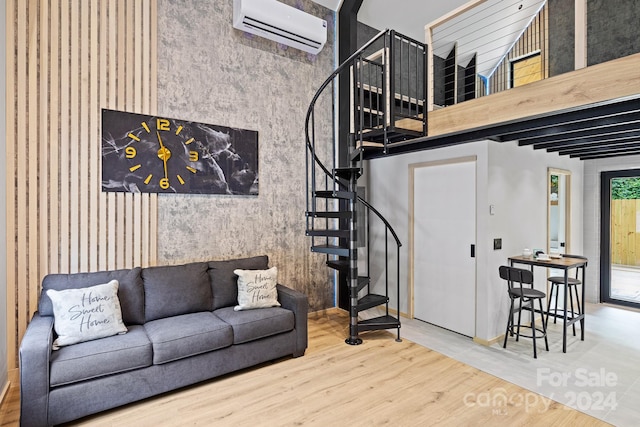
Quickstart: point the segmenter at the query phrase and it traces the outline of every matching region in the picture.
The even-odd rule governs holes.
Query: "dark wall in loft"
[[[445,104],[445,93],[444,89],[445,71],[445,59],[435,55],[433,57],[434,64],[433,65],[433,70],[434,74],[433,79],[434,83],[434,87],[429,89],[433,90],[434,100],[434,104],[442,106]]]
[[[587,4],[587,59],[588,65],[592,65],[626,56],[640,52],[640,0],[590,0]]]
[[[547,0],[548,13],[549,51],[548,55],[549,59],[549,77],[550,77],[575,70],[575,0]]]
[[[357,45],[359,49],[381,32],[380,31],[363,23],[358,21],[357,30]],[[363,69],[363,77],[364,81],[373,86],[380,88],[382,87],[382,78],[376,67],[365,66]],[[384,48],[384,39],[381,38],[368,48],[365,52],[365,57]]]
[[[378,34],[382,30],[378,30],[368,25],[358,21],[357,34],[357,42],[358,48],[362,47],[366,43]],[[378,49],[382,48],[382,42],[377,47]]]
[[[457,103],[465,101],[465,73],[466,67],[457,64],[457,73],[456,77],[457,83],[457,95],[456,93],[457,99]]]
[[[410,96],[414,98],[423,91],[424,83],[426,79],[424,72],[424,62],[422,56],[417,57],[414,50],[407,48],[407,43],[402,43],[402,47],[396,47],[394,62],[396,69],[401,69],[400,74],[396,71],[395,82],[396,87],[395,92]],[[377,35],[382,31],[369,26],[358,21],[357,38],[358,49]],[[382,39],[369,48],[366,53],[372,53],[385,47]],[[421,78],[416,77],[416,68],[418,74]]]

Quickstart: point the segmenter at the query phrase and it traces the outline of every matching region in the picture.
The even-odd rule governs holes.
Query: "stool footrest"
[[[531,332],[531,335],[526,335],[521,332],[517,334],[517,325],[513,325],[515,326],[509,328],[509,332],[513,335],[518,335],[520,337],[530,338],[533,339],[533,332]],[[536,333],[535,338],[537,339],[546,337],[547,335],[546,331],[542,329],[536,327]],[[527,329],[532,329],[532,327],[528,325],[520,325],[520,329],[526,328]]]

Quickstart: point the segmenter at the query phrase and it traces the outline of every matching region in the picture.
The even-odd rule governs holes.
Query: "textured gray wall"
[[[181,195],[160,195],[158,202],[158,263],[172,264],[196,260],[219,259],[267,254],[271,265],[279,268],[279,281],[308,294],[312,310],[334,306],[334,287],[331,273],[324,263],[324,256],[310,253],[310,239],[305,236],[305,163],[304,118],[313,94],[333,69],[334,13],[309,1],[283,1],[329,21],[328,43],[317,57],[313,55],[238,31],[232,27],[233,1],[214,1],[160,0],[158,4],[158,113],[165,116],[219,125],[259,131],[259,197]],[[331,108],[315,117],[322,137],[330,138],[332,134]]]
[[[550,77],[575,70],[575,0],[548,0],[547,4],[548,10],[549,52],[549,77]]]
[[[587,4],[587,59],[588,65],[592,65],[626,56],[640,52],[640,0],[589,0]]]

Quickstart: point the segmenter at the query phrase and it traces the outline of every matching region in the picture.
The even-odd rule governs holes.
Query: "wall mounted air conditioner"
[[[233,17],[233,27],[246,32],[255,34],[298,49],[315,54],[319,53],[326,42],[327,36],[327,22],[293,7],[286,5],[275,0],[234,0]]]

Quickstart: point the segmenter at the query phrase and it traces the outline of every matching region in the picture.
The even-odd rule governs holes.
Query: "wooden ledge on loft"
[[[496,124],[588,105],[639,94],[640,89],[640,53],[639,53],[542,80],[512,89],[467,101],[428,113],[428,136],[431,137]]]
[[[545,149],[555,152],[570,132],[580,132],[591,144],[582,145],[578,151],[559,152],[584,159],[640,154],[640,147],[630,141],[637,136],[637,131],[618,133],[615,139],[606,134],[605,128],[612,125],[628,129],[637,123],[640,110],[640,53],[567,73],[519,87],[429,112],[427,117],[428,131],[427,136],[389,143],[385,151],[369,146],[363,146],[363,159],[370,159],[390,155],[395,155],[490,139],[501,142],[518,141],[523,145],[521,138],[545,134],[546,144],[534,144],[533,149]],[[597,153],[590,148],[603,143]],[[586,142],[576,141],[576,146]]]

